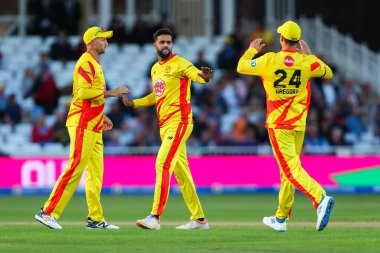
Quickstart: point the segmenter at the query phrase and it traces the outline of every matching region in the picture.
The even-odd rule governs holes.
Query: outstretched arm
[[[201,67],[201,71],[190,62],[186,60],[184,60],[181,64],[179,68],[181,73],[179,74],[187,77],[191,80],[198,83],[203,84],[208,83],[212,75],[212,69],[207,67]]]
[[[128,107],[135,107],[133,108],[145,107],[153,105],[157,102],[155,100],[155,96],[154,92],[153,92],[142,98],[133,100],[129,100],[129,98],[125,95],[124,94],[120,96],[119,96],[122,100],[124,105]]]
[[[84,63],[78,68],[77,73],[78,78],[77,83],[78,81],[77,89],[73,92],[77,93],[79,98],[85,100],[90,100],[103,99],[104,98],[117,96],[124,93],[127,94],[129,91],[127,87],[121,86],[113,90],[108,91],[104,91],[103,87],[97,87],[93,86],[93,82],[96,74],[92,63],[88,61]]]
[[[129,100],[128,96],[123,94],[118,97],[122,100],[122,101],[125,106],[128,107],[134,107],[134,103],[133,100]]]
[[[107,91],[107,89],[104,93],[104,96],[105,98],[110,97],[115,97],[119,96],[123,94],[127,94],[129,93],[129,89],[127,87],[123,86],[120,86],[112,90]]]

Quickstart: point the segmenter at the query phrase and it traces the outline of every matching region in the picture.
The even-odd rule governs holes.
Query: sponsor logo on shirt
[[[294,65],[294,59],[290,56],[286,56],[284,59],[284,64],[288,67],[290,67]]]
[[[161,79],[159,79],[155,81],[153,87],[154,85],[154,90],[157,96],[161,96],[164,92],[166,86],[164,81]]]
[[[257,65],[256,59],[250,61],[252,62],[250,63],[251,67],[256,67]]]
[[[165,70],[164,76],[170,76],[171,66],[167,66]]]

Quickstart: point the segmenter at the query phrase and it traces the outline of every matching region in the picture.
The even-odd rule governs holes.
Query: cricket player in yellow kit
[[[249,48],[239,60],[237,71],[242,74],[260,76],[266,91],[267,113],[266,126],[268,130],[273,152],[280,168],[281,186],[279,193],[279,204],[276,214],[271,217],[263,217],[263,223],[278,231],[286,231],[286,221],[290,216],[295,194],[295,187],[311,199],[317,211],[317,221],[316,230],[321,231],[327,226],[334,203],[334,199],[328,196],[322,187],[312,178],[308,174],[301,165],[300,156],[304,139],[307,115],[309,109],[311,97],[311,78],[318,77],[328,79],[332,78],[333,74],[329,66],[312,54],[306,42],[301,39],[301,28],[294,21],[288,21],[278,28],[277,32],[281,34],[280,39],[282,50],[276,53],[272,52],[267,53],[260,57],[253,59],[255,55],[259,53],[264,46],[261,38],[252,41]],[[299,42],[301,50],[296,49]]]
[[[207,83],[211,75],[211,69],[207,68],[197,69],[192,63],[177,55],[172,53],[172,43],[173,33],[168,29],[160,29],[154,35],[154,46],[157,52],[158,60],[151,69],[153,92],[142,98],[131,101],[125,96],[123,96],[123,101],[126,106],[132,106],[136,108],[156,105],[162,143],[157,156],[156,163],[156,178],[153,207],[150,215],[136,222],[139,227],[147,229],[160,229],[160,223],[159,219],[163,212],[167,201],[169,192],[171,175],[174,172],[185,202],[190,212],[190,220],[187,224],[177,227],[177,229],[208,229],[209,226],[204,214],[197,194],[188,163],[186,149],[186,141],[192,132],[193,126],[192,110],[190,102],[190,89],[191,81],[202,83]]]
[[[112,123],[109,118],[104,115],[104,108],[105,98],[128,93],[128,89],[122,86],[110,91],[106,91],[105,79],[103,73],[102,68],[98,59],[99,55],[104,53],[108,44],[106,39],[112,37],[113,31],[106,31],[101,27],[90,27],[84,34],[83,39],[87,47],[87,52],[83,53],[76,64],[73,77],[73,91],[72,100],[68,114],[66,124],[70,138],[70,155],[68,165],[65,171],[61,174],[56,183],[49,198],[42,209],[34,216],[38,221],[47,226],[54,229],[62,229],[57,220],[61,215],[74,193],[85,169],[87,169],[85,188],[88,208],[88,215],[86,228],[93,229],[117,229],[120,228],[105,221],[102,208],[100,201],[100,194],[102,186],[103,176],[103,149],[102,130],[112,130]]]

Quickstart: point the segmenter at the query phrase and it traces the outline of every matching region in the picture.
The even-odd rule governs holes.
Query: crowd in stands
[[[273,50],[277,37],[260,24],[253,30],[244,30],[242,26],[237,26],[234,33],[224,38],[224,44],[213,63],[204,59],[204,51],[193,52],[198,55],[194,65],[198,67],[207,66],[213,68],[217,74],[208,85],[192,84],[192,101],[195,127],[187,145],[196,147],[219,146],[255,146],[268,144],[268,134],[265,127],[266,110],[265,105],[265,91],[258,77],[238,75],[236,71],[237,62],[253,38],[261,37],[265,39],[267,52]],[[58,6],[50,6],[51,1],[38,1],[38,13],[51,20],[36,18],[34,31],[42,36],[54,34],[58,34],[49,51],[41,54],[38,65],[24,70],[23,90],[23,98],[32,97],[35,105],[31,108],[22,108],[22,101],[17,101],[14,94],[6,95],[7,84],[0,84],[0,123],[10,125],[12,128],[21,123],[33,124],[30,141],[43,145],[48,142],[57,142],[67,146],[69,139],[65,126],[68,106],[58,108],[59,97],[71,95],[71,87],[59,89],[50,68],[51,61],[60,61],[64,62],[77,59],[86,48],[81,42],[77,45],[71,45],[67,38],[68,34],[78,34],[77,24],[56,24],[56,13],[47,14],[49,6],[54,10]],[[318,146],[327,147],[354,145],[366,134],[370,133],[377,144],[380,137],[380,98],[369,83],[359,83],[350,77],[343,76],[331,62],[326,62],[332,66],[335,75],[332,80],[312,79],[312,97],[304,145],[308,147]],[[151,146],[158,146],[160,142],[159,131],[155,107],[136,109],[126,108],[119,99],[107,100],[111,104],[107,113],[114,125],[114,131],[104,133],[104,142],[106,147]],[[109,29],[114,30],[114,37],[109,42],[121,45],[132,43],[143,45],[152,42],[152,31],[160,27],[170,26],[167,16],[163,16],[162,23],[152,25],[138,18],[132,31],[128,31],[120,20],[113,19]],[[54,1],[66,5],[60,9],[73,8],[80,12],[75,1]],[[56,119],[48,124],[45,118],[54,114]],[[151,92],[150,85],[146,87],[145,95]],[[146,73],[150,72],[150,66],[146,66]]]
[[[71,35],[75,35],[79,33],[79,24],[82,17],[82,9],[81,5],[78,0],[33,0],[28,2],[28,9],[32,17],[29,28],[29,34],[36,34],[44,37],[57,34],[59,30],[64,30]]]

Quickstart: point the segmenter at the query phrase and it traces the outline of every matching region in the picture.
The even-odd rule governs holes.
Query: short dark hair
[[[170,35],[173,41],[174,39],[174,37],[172,31],[168,28],[163,28],[158,30],[154,33],[153,34],[153,38],[155,42],[157,38],[157,37],[161,35]]]
[[[286,39],[284,36],[282,36],[286,43],[292,46],[293,45],[295,45],[299,43],[299,40],[295,41]]]

